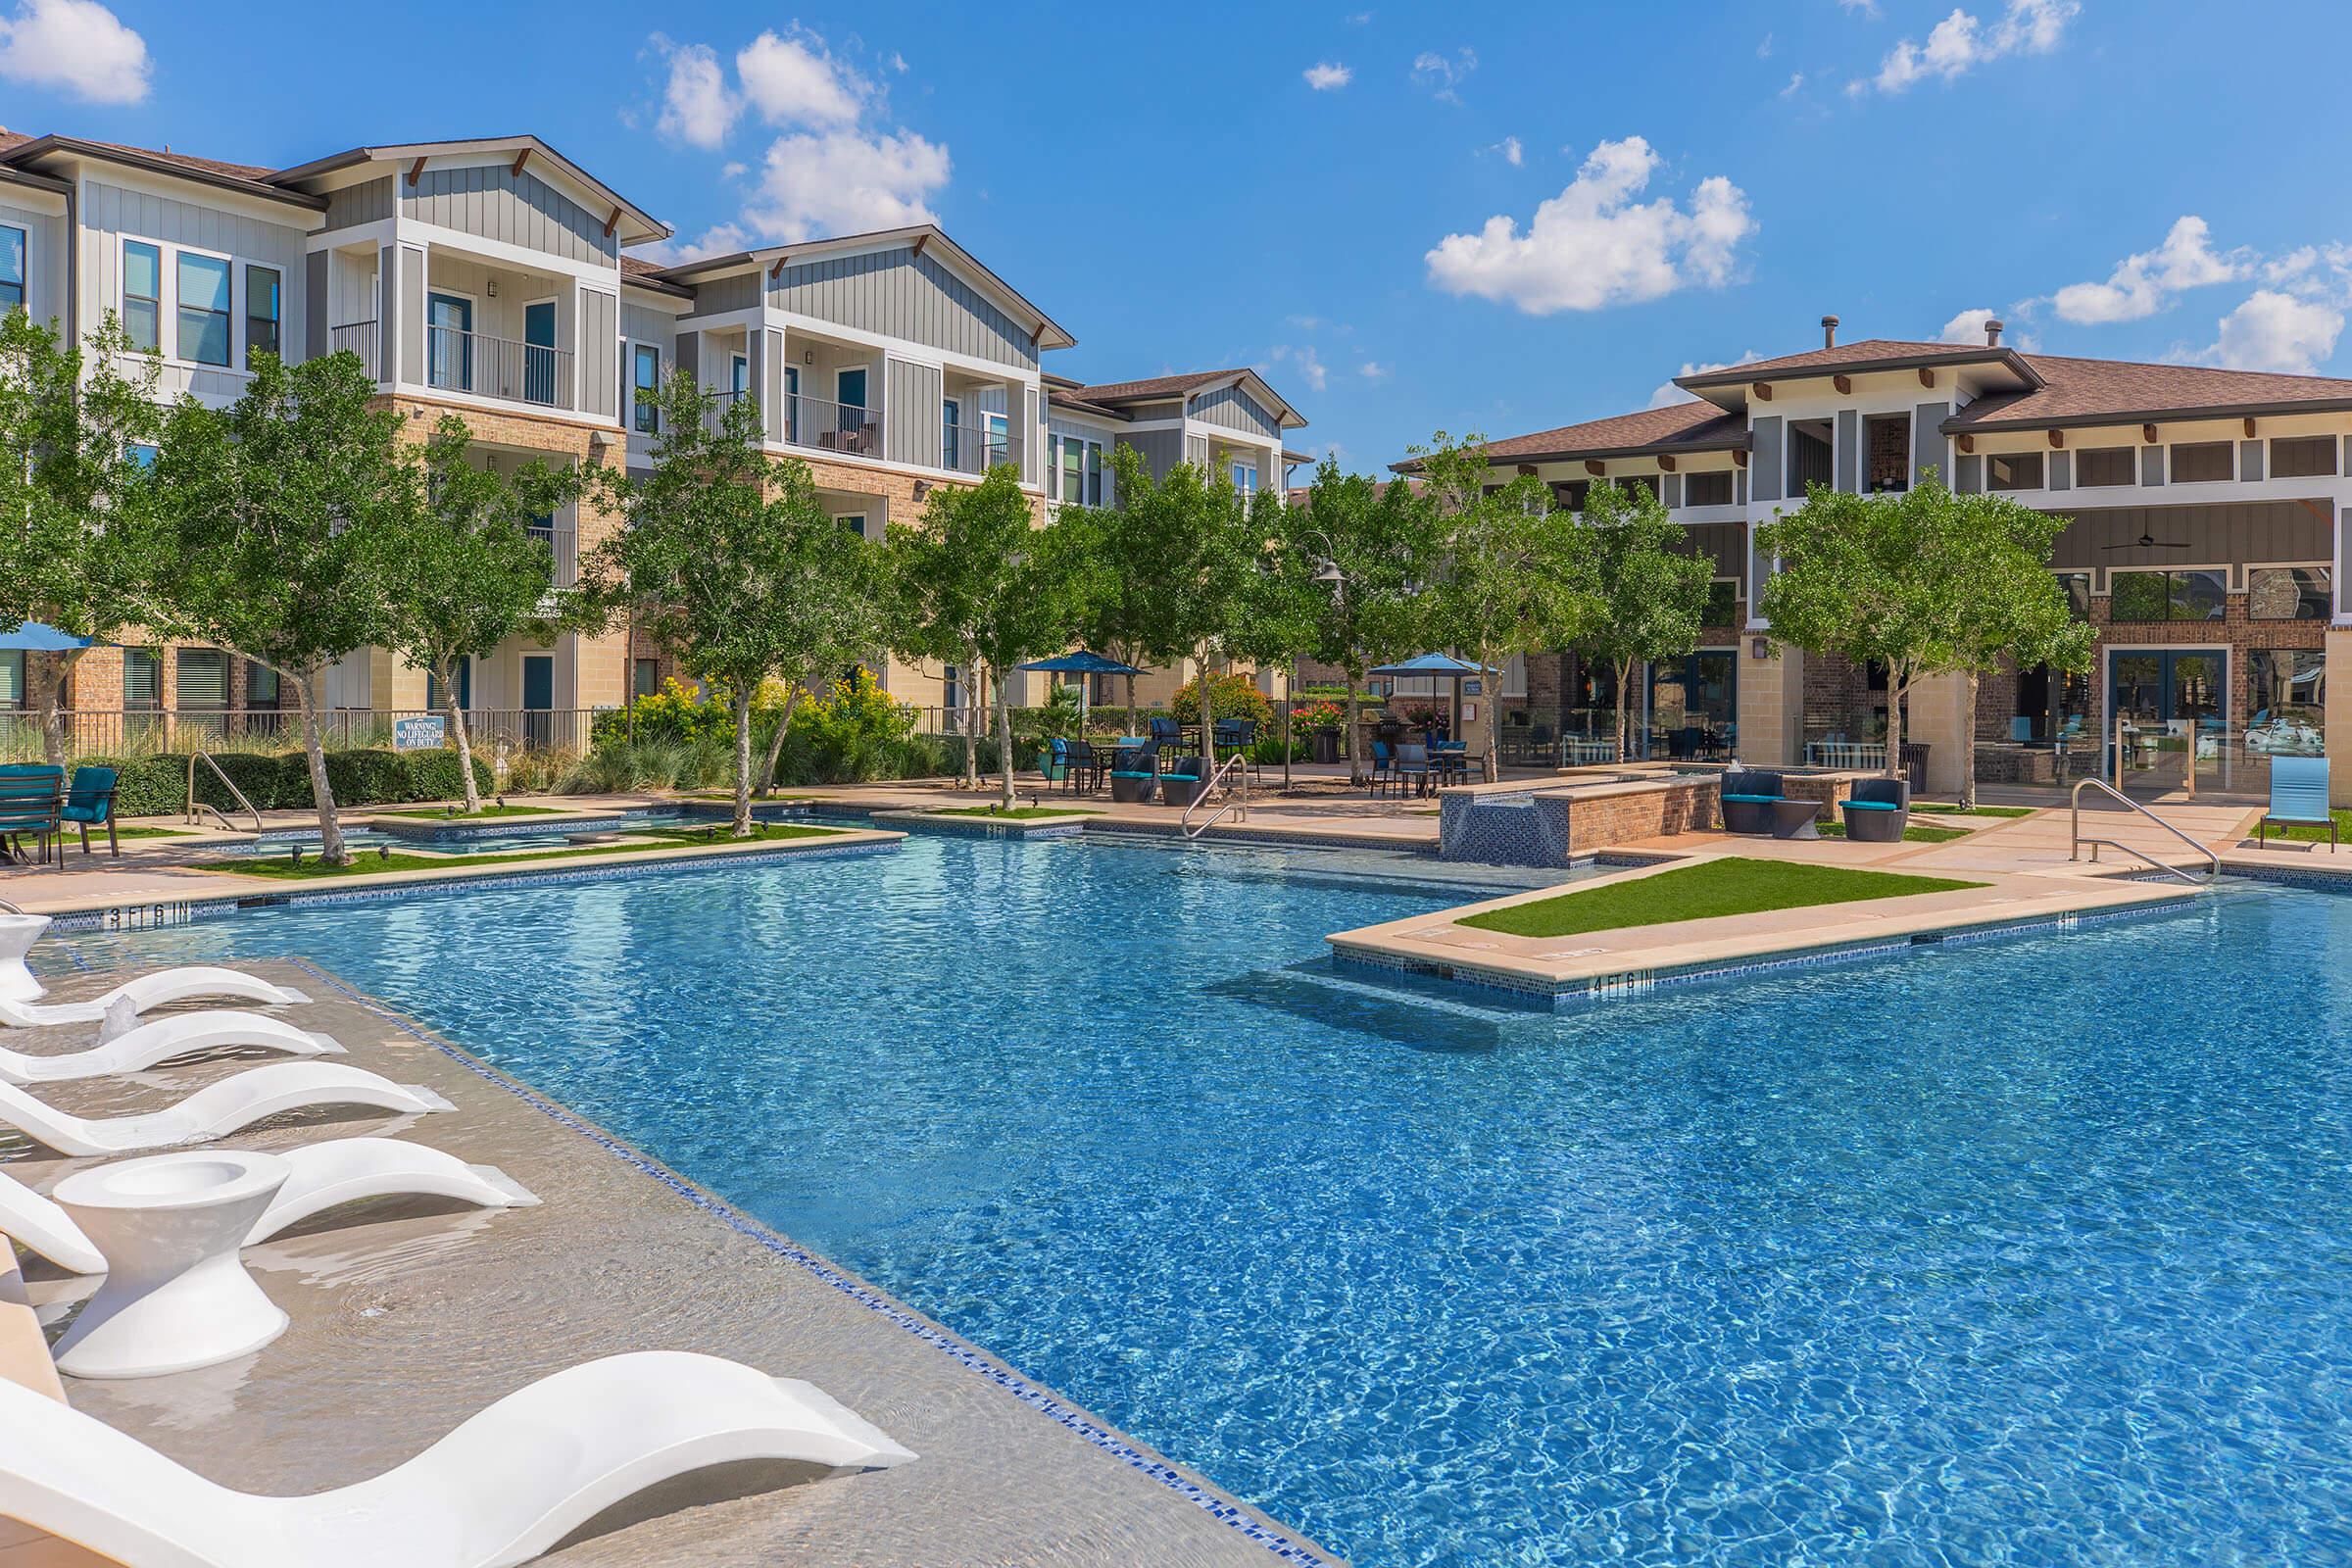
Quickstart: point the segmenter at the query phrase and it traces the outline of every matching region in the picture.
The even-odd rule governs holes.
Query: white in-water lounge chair
[[[82,1546],[128,1568],[508,1568],[544,1553],[597,1514],[652,1486],[713,1466],[752,1460],[799,1461],[838,1469],[879,1469],[916,1456],[808,1382],[776,1378],[717,1357],[661,1350],[612,1356],[558,1372],[492,1404],[419,1454],[371,1480],[298,1498],[262,1496],[218,1487],[119,1431],[28,1388],[0,1379],[0,1515]]]
[[[0,1047],[0,1084],[21,1085],[75,1081],[142,1071],[170,1059],[202,1052],[237,1048],[263,1048],[300,1058],[343,1054],[344,1048],[330,1037],[307,1032],[271,1015],[237,1010],[211,1010],[173,1014],[150,1020],[84,1050],[48,1055],[28,1054]]]
[[[87,1119],[56,1110],[14,1085],[0,1084],[0,1124],[16,1127],[39,1143],[62,1153],[79,1156],[128,1153],[213,1141],[270,1116],[312,1106],[352,1104],[409,1113],[451,1110],[451,1103],[427,1087],[399,1085],[362,1068],[316,1061],[294,1061],[258,1066],[212,1084],[167,1109],[117,1118]]]
[[[41,1004],[0,988],[0,1023],[19,1028],[104,1021],[118,1003],[127,1003],[130,1013],[143,1013],[157,1007],[201,999],[219,999],[273,1005],[290,1005],[309,1002],[308,995],[232,969],[210,966],[184,966],[139,976],[88,1001]],[[32,996],[41,995],[36,983]]]
[[[257,1245],[327,1210],[367,1200],[395,1197],[443,1198],[492,1209],[536,1206],[541,1200],[496,1166],[468,1164],[441,1150],[394,1139],[364,1137],[332,1140],[285,1151],[281,1155],[292,1171],[243,1244]],[[59,1204],[0,1171],[0,1234],[64,1269],[78,1274],[105,1273],[109,1263]]]

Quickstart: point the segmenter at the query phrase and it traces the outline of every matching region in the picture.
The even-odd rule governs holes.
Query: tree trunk
[[[731,837],[750,838],[753,832],[750,798],[752,775],[752,749],[750,724],[752,696],[751,684],[739,682],[733,698],[734,714],[736,727],[734,810]]]
[[[788,684],[786,700],[774,734],[771,738],[767,751],[758,792],[763,800],[773,789],[781,750],[791,718],[805,688],[798,681]]]
[[[1139,733],[1137,728],[1138,712],[1136,694],[1136,675],[1130,674],[1123,677],[1125,696],[1125,736],[1133,736]]]
[[[1001,681],[996,685],[995,698],[996,731],[1000,754],[1000,808],[1009,813],[1015,807],[1012,744],[1008,696],[1005,685]]]
[[[41,715],[45,761],[51,766],[63,766],[68,760],[62,707],[62,697],[73,665],[80,657],[80,649],[64,653],[55,662],[44,658],[41,662],[45,683],[39,706]]]
[[[1980,678],[1975,670],[1964,672],[1963,707],[1959,762],[1960,766],[1958,800],[1963,810],[1974,810],[1976,803],[1974,771],[1975,733]]]
[[[445,698],[445,710],[460,757],[463,785],[464,809],[466,815],[476,815],[482,808],[472,769],[469,736],[457,686],[454,680],[455,661],[441,661],[433,670]]]
[[[1348,752],[1351,787],[1364,787],[1370,782],[1364,765],[1366,749],[1359,739],[1361,708],[1361,697],[1358,687],[1358,676],[1351,670],[1348,677],[1345,739]]]
[[[323,735],[315,684],[316,671],[307,671],[292,678],[303,717],[305,747],[320,830],[320,863],[339,866],[350,863],[324,758]]]
[[[985,694],[976,647],[966,644],[963,727],[965,741],[961,787],[976,791],[978,782],[977,743]]]
[[[1902,702],[1908,688],[1908,677],[1897,679],[1890,670],[1888,686],[1888,708],[1886,745],[1886,777],[1900,778],[1903,774],[1900,759],[1902,732]]]
[[[1216,759],[1214,738],[1210,671],[1204,659],[1200,663],[1200,726],[1201,738],[1201,753],[1204,762],[1203,779],[1214,774]]]
[[[1478,659],[1482,671],[1493,669],[1496,671],[1495,692],[1486,695],[1488,717],[1484,725],[1484,777],[1489,781],[1499,781],[1498,724],[1495,720],[1500,684],[1499,669],[1490,651],[1482,651]],[[1464,705],[1460,702],[1461,684],[1457,681],[1455,688],[1457,708]],[[1465,722],[1459,712],[1454,715],[1457,729]],[[1482,691],[1485,684],[1482,672]]]
[[[1635,662],[1630,660],[1619,660],[1616,664],[1615,699],[1615,747],[1616,760],[1621,764],[1629,760],[1629,747],[1628,701],[1632,668]]]
[[[1284,794],[1289,794],[1292,788],[1293,741],[1293,710],[1296,699],[1286,694],[1284,707],[1282,738],[1284,761]]]

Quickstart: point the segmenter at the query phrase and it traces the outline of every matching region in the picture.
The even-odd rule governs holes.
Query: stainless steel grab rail
[[[1237,813],[1240,820],[1247,820],[1247,767],[1249,757],[1247,751],[1240,751],[1216,767],[1199,794],[1186,807],[1180,820],[1180,831],[1187,840],[1195,840],[1230,812]],[[1242,768],[1242,786],[1238,792],[1228,791],[1218,808],[1197,826],[1191,824],[1192,813],[1217,790],[1237,766]]]
[[[233,832],[236,826],[220,809],[197,800],[195,794],[196,764],[200,760],[210,767],[243,809],[252,816],[254,834],[258,840],[265,832],[263,820],[258,810],[207,751],[197,750],[190,753],[187,776],[187,808],[182,820],[190,824],[200,822],[199,810],[209,811]]]
[[[2209,864],[2208,880],[2220,874],[2222,867],[2218,857],[2211,849],[2098,777],[2085,777],[2077,782],[2070,795],[2070,860],[2081,860],[2081,848],[2087,843],[2091,848],[2090,860],[2097,863],[2099,847],[2108,846],[2128,853],[2158,870],[2194,885],[2202,885],[2196,877],[2134,847],[2113,838],[2082,837],[2080,821],[2082,793],[2091,787],[2143,816],[2204,857]]]

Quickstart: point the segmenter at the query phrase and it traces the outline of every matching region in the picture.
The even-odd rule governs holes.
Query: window
[[[2329,620],[2333,612],[2329,568],[2324,565],[2254,568],[2249,572],[2247,613],[2251,620]]]
[[[1733,627],[1739,624],[1737,618],[1738,584],[1735,579],[1719,578],[1711,582],[1701,624],[1709,628]]]
[[[26,231],[19,227],[0,225],[0,318],[11,312],[26,308]]]
[[[0,710],[22,710],[25,705],[25,654],[22,651],[0,651]]]
[[[2325,755],[2326,655],[2321,651],[2253,650],[2249,657],[2251,717],[2247,722],[2246,745],[2249,752],[2266,752],[2270,755]]]
[[[959,452],[960,405],[956,399],[944,399],[942,404],[943,427],[942,467],[952,470],[959,468]]]
[[[2087,571],[2061,571],[2054,574],[2067,598],[2073,620],[2088,621],[2091,591],[2091,574]]]
[[[1653,498],[1660,496],[1660,476],[1655,474],[1635,474],[1618,476],[1609,481],[1630,498],[1637,491],[1645,491]]]
[[[633,675],[632,680],[633,694],[640,698],[656,695],[661,690],[660,662],[658,658],[638,658],[633,661]]]
[[[1722,506],[1732,505],[1734,498],[1734,475],[1728,470],[1690,473],[1685,480],[1684,505],[1693,507]]]
[[[1250,500],[1257,486],[1257,471],[1254,465],[1246,463],[1234,463],[1231,466],[1231,473],[1234,485],[1245,501]]]
[[[2171,480],[2176,483],[2212,482],[2230,481],[2233,476],[2233,443],[2224,442],[2178,444],[2171,447]]]
[[[2274,439],[2270,444],[2270,471],[2275,478],[2334,475],[2337,470],[2335,438],[2331,436]],[[5,240],[5,233],[0,231],[0,242]]]
[[[228,704],[229,656],[220,650],[202,648],[180,648],[174,654],[176,684],[173,707],[178,710],[211,711],[226,710]]]
[[[456,661],[457,708],[462,711],[472,710],[470,686],[470,656],[462,656]],[[426,707],[436,711],[449,707],[448,694],[437,675],[428,670]]]
[[[1867,469],[1864,488],[1869,493],[1894,493],[1908,490],[1911,471],[1910,455],[1910,420],[1904,416],[1869,417],[1863,422]]]
[[[122,708],[126,710],[156,710],[161,705],[161,660],[157,651],[150,649],[124,649],[122,653]]]
[[[659,409],[653,400],[659,389],[661,358],[659,348],[651,345],[635,345],[633,352],[632,407],[633,411],[632,427],[639,432],[651,434],[658,432]]]
[[[473,379],[473,301],[467,296],[432,291],[426,295],[427,384],[437,388],[471,392]]]
[[[1101,442],[1088,442],[1086,457],[1086,504],[1099,507],[1103,504],[1103,455]]]
[[[1560,510],[1575,513],[1584,512],[1592,484],[1589,480],[1553,481],[1551,489],[1555,507]]]
[[[2219,569],[2191,569],[2167,571],[2114,571],[2111,575],[2110,619],[2115,622],[2147,623],[2170,621],[2219,620],[2224,617],[2227,586],[2225,572]]]
[[[132,348],[160,354],[161,251],[157,245],[139,241],[125,241],[123,248],[122,290],[123,294],[122,324]]]
[[[991,413],[984,416],[986,431],[987,466],[992,467],[1011,462],[1008,415]]]
[[[245,354],[248,367],[256,354],[281,355],[281,274],[274,269],[249,265],[245,268],[246,289]]]
[[[835,518],[836,524],[862,539],[866,536],[866,517],[863,514],[841,514]]]
[[[140,469],[153,469],[160,457],[160,448],[153,443],[132,443],[125,446],[125,457]]]
[[[226,367],[231,363],[230,332],[230,266],[225,260],[183,251],[177,256],[177,346],[179,358],[199,364]]]
[[[1994,492],[2042,489],[2044,481],[2044,456],[2037,452],[1988,455],[1986,459],[1987,489]]]
[[[2078,455],[2076,479],[2079,486],[2085,488],[2128,486],[2135,482],[2133,448],[2126,447],[2084,449]]]
[[[249,662],[246,666],[246,707],[251,710],[277,710],[280,706],[280,687],[278,671],[263,664]]]

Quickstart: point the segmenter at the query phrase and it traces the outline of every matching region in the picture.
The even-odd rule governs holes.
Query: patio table
[[[1821,803],[1808,799],[1783,799],[1769,803],[1773,821],[1772,837],[1785,840],[1814,840],[1820,837],[1816,826]]]

